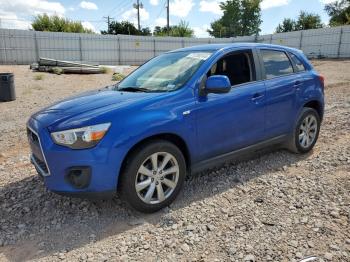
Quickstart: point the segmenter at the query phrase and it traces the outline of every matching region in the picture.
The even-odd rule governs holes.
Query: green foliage
[[[147,28],[141,28],[140,32],[139,33],[140,35],[147,36],[151,36],[152,35],[151,31],[149,27],[145,27]]]
[[[107,31],[101,31],[101,34],[111,34],[118,35],[116,34],[133,35],[142,35],[147,36],[151,35],[151,31],[150,28],[146,27],[147,28],[142,28],[140,31],[136,28],[134,24],[127,21],[117,22],[119,21],[112,21]]]
[[[155,26],[154,30],[153,31],[153,35],[156,36],[168,36],[167,27],[165,27]],[[169,34],[170,36],[170,33]]]
[[[280,23],[276,29],[276,33],[288,32],[295,31],[296,29],[296,21],[293,21],[295,20],[289,18],[285,18],[281,24]]]
[[[35,31],[39,31],[60,32],[85,33],[93,33],[93,31],[89,29],[84,28],[81,23],[82,22],[77,21],[73,21],[56,15],[50,16],[46,14],[42,14],[41,16],[40,14],[35,17],[33,23],[32,21],[32,26]]]
[[[172,27],[171,34],[171,36],[178,37],[193,37],[194,35],[194,31],[189,27],[189,23],[185,21],[181,20],[179,24]]]
[[[59,67],[54,67],[53,69],[52,67],[52,71],[54,74],[61,75],[63,73],[63,69]]]
[[[325,10],[330,17],[330,26],[350,25],[350,0],[342,0],[332,3],[328,4],[325,6]]]
[[[263,0],[228,0],[225,2],[220,3],[220,7],[223,12],[223,16],[219,19],[211,23],[211,29],[208,30],[208,32],[211,36],[218,37],[231,37],[253,35],[257,35],[260,31],[260,26],[262,22],[261,17],[261,10],[260,5]]]
[[[112,81],[120,81],[124,79],[125,77],[126,76],[120,73],[114,73],[112,76]]]
[[[179,24],[178,25],[170,26],[169,30],[169,34],[167,27],[162,27],[156,26],[154,29],[153,35],[156,36],[163,36],[182,37],[193,37],[194,35],[194,30],[189,27],[189,23],[185,21],[181,20]]]
[[[110,73],[111,69],[110,71],[110,68],[102,66],[101,68],[100,66],[100,72],[104,74]]]
[[[302,30],[314,29],[323,28],[324,26],[322,23],[321,18],[319,15],[302,11],[301,11],[296,21],[292,19],[289,18],[285,18],[282,23],[278,25],[276,29],[276,33],[288,32]]]
[[[303,30],[314,29],[323,28],[324,26],[322,23],[322,21],[320,15],[309,13],[302,11],[301,11],[298,18],[297,25],[298,30]]]
[[[35,74],[34,76],[34,80],[43,80],[44,76],[43,74]]]

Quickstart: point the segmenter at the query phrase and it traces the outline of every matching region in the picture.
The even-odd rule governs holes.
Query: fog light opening
[[[69,184],[71,184],[74,188],[79,189],[87,188],[89,186],[91,177],[91,169],[88,167],[73,167],[75,168],[70,168],[66,176],[66,180],[67,180]]]

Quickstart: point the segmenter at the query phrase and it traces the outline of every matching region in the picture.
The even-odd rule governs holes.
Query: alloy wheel
[[[167,152],[156,152],[146,158],[145,160],[138,169],[135,181],[135,187],[138,197],[144,202],[148,204],[157,204],[161,203],[171,196],[175,189],[177,185],[179,177],[179,165],[175,157],[171,154]]]
[[[299,129],[299,143],[301,147],[306,148],[310,147],[314,142],[316,138],[318,129],[317,118],[313,115],[307,115],[302,122]]]

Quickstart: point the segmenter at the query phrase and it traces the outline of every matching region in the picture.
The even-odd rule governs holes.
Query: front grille
[[[33,153],[31,156],[31,160],[34,165],[39,173],[43,176],[47,176],[49,172],[46,164],[35,156]]]
[[[28,128],[27,129],[27,134],[28,138],[30,141],[31,142],[37,145],[39,145],[39,139],[37,135]]]
[[[41,142],[39,137],[38,134],[29,127],[27,127],[27,134],[30,147],[32,152],[31,157],[31,162],[33,163],[37,170],[40,175],[45,176],[49,176],[50,174],[49,168],[46,161],[41,145]]]

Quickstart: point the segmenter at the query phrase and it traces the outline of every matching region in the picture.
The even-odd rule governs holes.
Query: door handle
[[[294,87],[297,87],[295,88],[300,89],[300,87],[302,84],[302,82],[298,80],[296,82],[295,80]]]
[[[183,112],[183,116],[185,116],[190,115],[191,111],[189,110]]]
[[[260,93],[255,93],[252,98],[252,101],[256,101],[264,97],[264,95]]]

